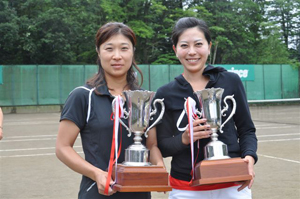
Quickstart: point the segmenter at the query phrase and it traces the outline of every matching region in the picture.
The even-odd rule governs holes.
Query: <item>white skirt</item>
[[[247,187],[240,191],[236,190],[240,187],[238,186],[234,186],[232,187],[214,190],[206,191],[199,191],[181,190],[175,189],[173,188],[171,192],[169,194],[169,199],[252,199],[252,197],[251,190]]]

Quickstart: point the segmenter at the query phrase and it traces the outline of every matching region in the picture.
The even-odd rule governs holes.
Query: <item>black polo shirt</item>
[[[109,92],[106,84],[105,84],[96,89],[101,95],[97,95],[94,91],[90,92],[90,88],[88,86],[75,88],[68,96],[61,114],[61,120],[69,120],[75,123],[80,130],[82,145],[86,161],[103,170],[107,170],[109,162],[113,131],[113,120],[111,120],[112,108],[112,102],[114,98]],[[79,195],[79,199],[100,199],[104,198],[121,199],[133,199],[131,198],[148,199],[152,197],[149,192],[132,193],[118,192],[108,197],[98,193],[97,187],[95,184],[90,190],[89,187],[95,182],[87,177],[83,175],[80,187]],[[123,162],[125,157],[125,149],[129,147],[129,145],[133,144],[133,140],[134,134],[130,137],[127,136],[128,132],[123,126],[119,130],[119,140],[122,136],[122,149],[117,163]],[[89,96],[91,92],[90,101],[90,113],[88,116],[89,106]],[[128,126],[127,119],[122,121]],[[143,135],[143,144],[145,144],[145,139]],[[88,122],[87,117],[89,117]]]

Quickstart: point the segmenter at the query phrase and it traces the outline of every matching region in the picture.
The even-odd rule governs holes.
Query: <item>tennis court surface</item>
[[[55,145],[60,113],[54,113],[8,114],[4,114],[4,139],[0,141],[0,199],[72,199],[77,198],[81,176],[68,168],[57,159],[55,155]],[[293,105],[277,106],[251,106],[251,113],[257,129],[257,135],[259,142],[258,152],[259,160],[255,166],[256,177],[252,190],[254,199],[300,199],[300,104]],[[168,198],[168,194],[160,193],[152,193],[152,199],[164,199]],[[83,156],[80,139],[77,139],[74,149]],[[170,159],[166,157],[165,161],[168,169],[169,167]]]

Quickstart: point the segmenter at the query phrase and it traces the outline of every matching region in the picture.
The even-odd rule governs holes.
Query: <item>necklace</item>
[[[124,98],[123,93],[124,90],[120,91],[122,92],[117,92],[113,89],[112,88],[108,88],[109,93],[113,96],[115,97],[119,95],[123,98]]]

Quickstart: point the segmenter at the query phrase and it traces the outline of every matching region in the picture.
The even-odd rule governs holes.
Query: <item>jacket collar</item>
[[[222,72],[227,70],[221,67],[215,67],[211,65],[207,65],[204,70],[203,75],[208,76],[210,80],[209,79],[209,84],[216,82],[219,76],[219,72]],[[184,78],[182,74],[180,75],[176,77],[175,76],[175,80],[177,80],[180,84],[184,86],[189,85],[189,82]]]

